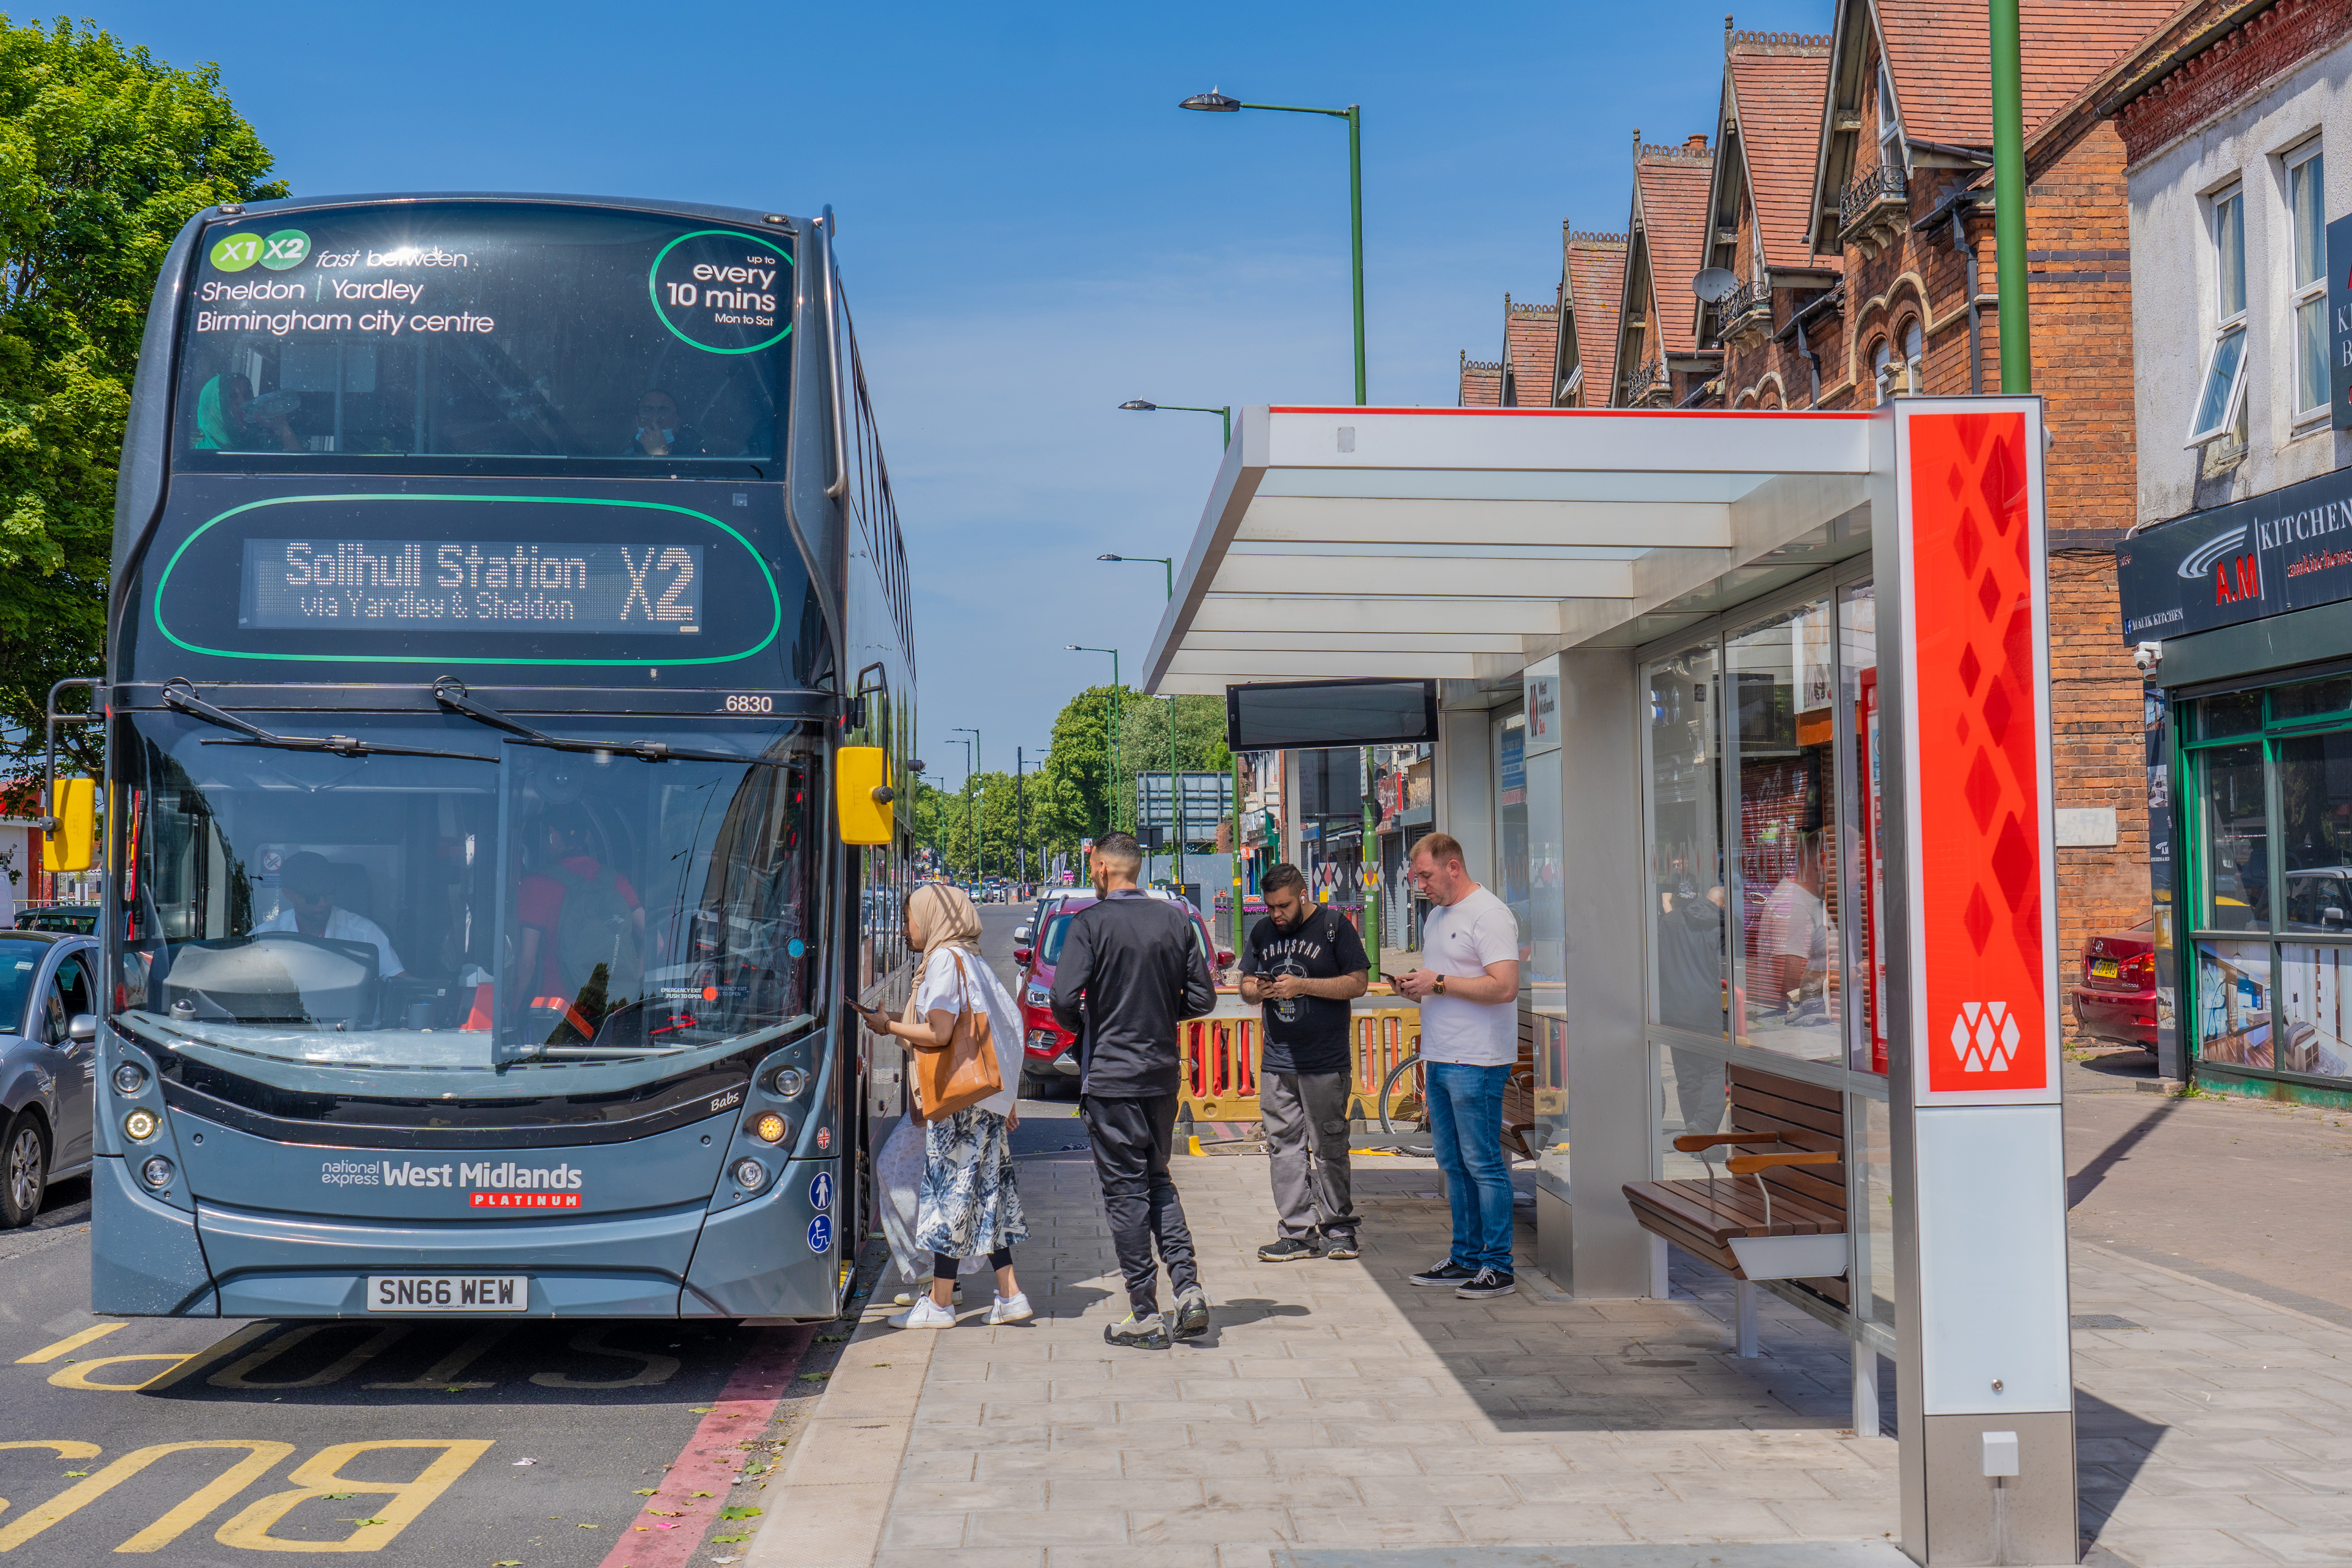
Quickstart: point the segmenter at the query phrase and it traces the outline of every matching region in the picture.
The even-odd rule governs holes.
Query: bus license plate
[[[529,1277],[489,1275],[395,1275],[367,1278],[367,1307],[371,1312],[470,1312],[526,1311],[529,1305]]]

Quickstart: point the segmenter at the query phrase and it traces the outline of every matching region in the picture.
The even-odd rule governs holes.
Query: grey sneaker
[[[1160,1313],[1138,1314],[1131,1311],[1120,1323],[1106,1326],[1103,1336],[1107,1343],[1117,1346],[1154,1350],[1167,1350],[1171,1342]]]
[[[1257,1251],[1258,1260],[1269,1262],[1285,1262],[1308,1259],[1318,1256],[1318,1249],[1311,1241],[1301,1237],[1282,1237],[1275,1242],[1260,1247]]]
[[[1356,1236],[1352,1231],[1325,1233],[1323,1239],[1323,1258],[1335,1260],[1348,1260],[1359,1258],[1360,1254]]]
[[[1210,1305],[1203,1290],[1198,1285],[1181,1291],[1175,1300],[1173,1337],[1181,1340],[1191,1340],[1205,1334],[1211,1327]]]

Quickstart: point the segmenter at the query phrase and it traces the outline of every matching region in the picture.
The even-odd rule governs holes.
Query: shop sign
[[[2011,1104],[2056,1101],[2059,1034],[2048,671],[2046,554],[2036,405],[2013,402],[1962,412],[1927,403],[1897,407],[1905,485],[1898,533],[1906,794],[1910,1033],[1915,1104]]]
[[[2352,469],[2344,469],[2158,525],[2124,542],[2117,552],[2124,640],[2129,643],[2182,636],[2352,598]]]
[[[2352,428],[2352,216],[2331,221],[2326,227],[2328,273],[2328,304],[2330,318],[2330,376],[2333,426],[2337,429]]]
[[[1560,744],[1558,712],[1559,686],[1556,662],[1548,662],[1545,674],[1531,668],[1523,674],[1524,705],[1526,722],[1524,753],[1529,758],[1557,750]]]

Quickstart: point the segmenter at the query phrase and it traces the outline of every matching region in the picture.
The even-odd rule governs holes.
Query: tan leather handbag
[[[937,1121],[1002,1093],[1003,1087],[989,1013],[984,1005],[974,1005],[975,984],[962,966],[964,955],[952,950],[947,954],[958,967],[965,1005],[957,1014],[950,1042],[945,1046],[928,1046],[913,1041],[905,1042],[914,1052],[915,1084],[921,1115],[926,1121]]]

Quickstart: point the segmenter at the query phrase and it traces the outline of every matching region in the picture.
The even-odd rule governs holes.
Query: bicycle
[[[1382,1081],[1376,1110],[1381,1132],[1418,1153],[1433,1150],[1433,1141],[1416,1146],[1406,1146],[1395,1123],[1400,1111],[1412,1110],[1412,1131],[1427,1132],[1427,1103],[1421,1080],[1416,1077],[1412,1091],[1400,1097],[1397,1091],[1408,1073],[1418,1074],[1422,1065],[1417,1049],[1399,1062]],[[1526,1067],[1515,1067],[1507,1083],[1505,1096],[1504,1145],[1507,1152],[1532,1161],[1538,1157],[1517,1126],[1508,1120],[1515,1088],[1523,1099],[1532,1095],[1533,1073]]]

